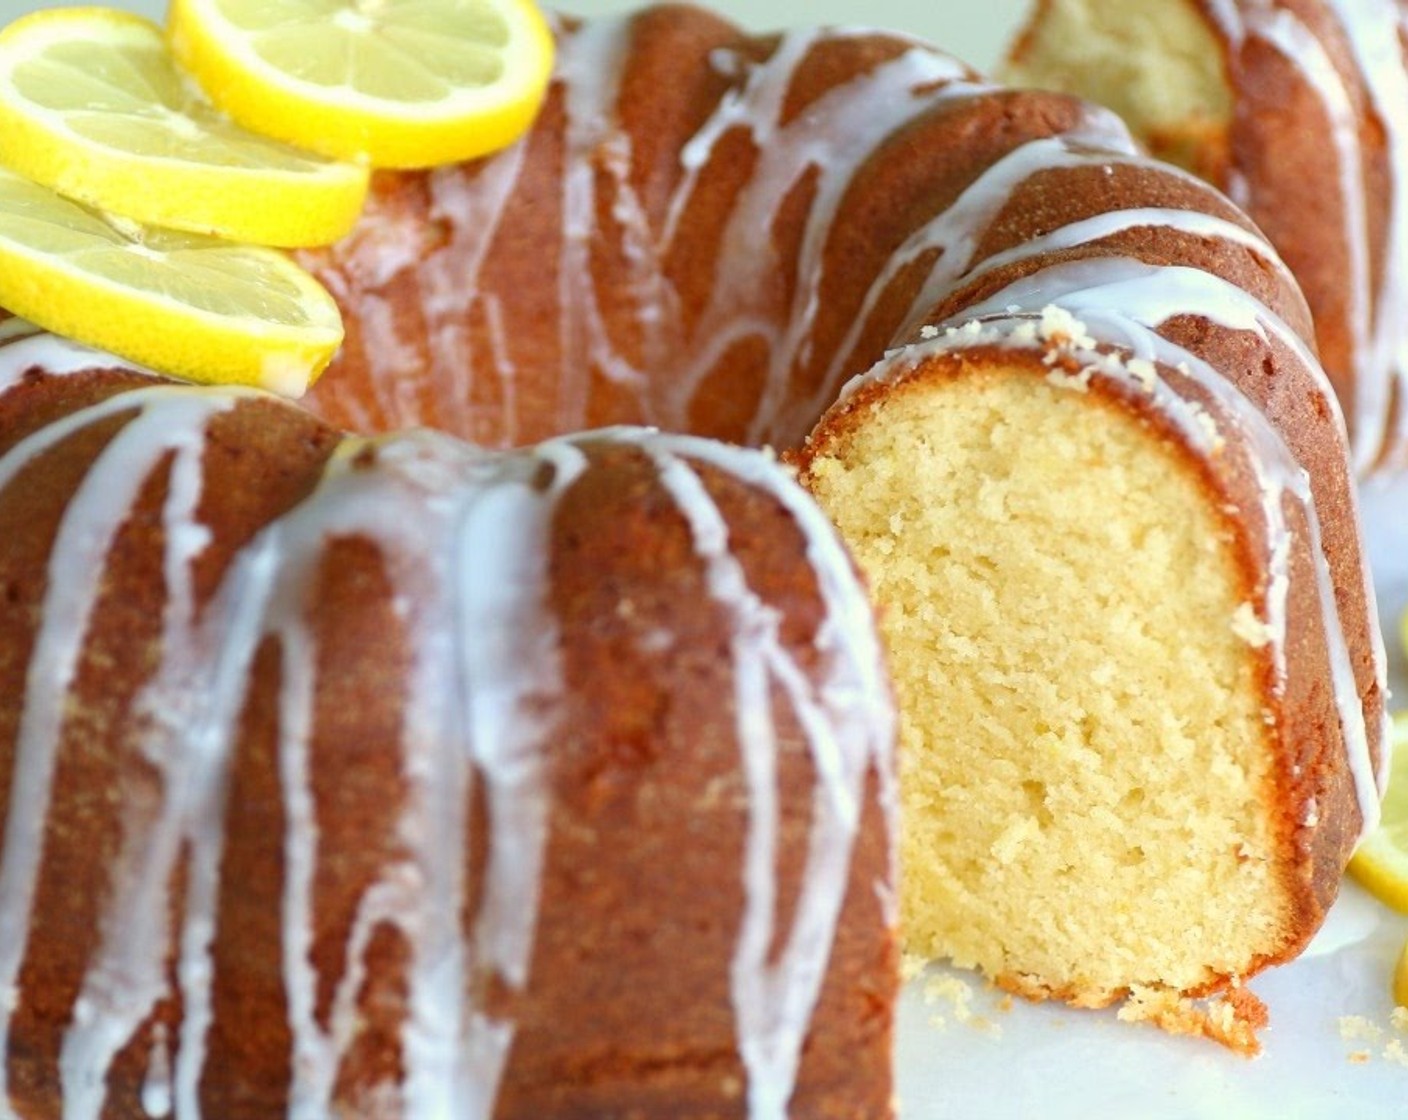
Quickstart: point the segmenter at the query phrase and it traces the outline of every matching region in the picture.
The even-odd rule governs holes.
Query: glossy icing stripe
[[[810,426],[819,411],[812,403],[787,401],[793,370],[814,360],[812,333],[824,274],[824,252],[845,195],[858,169],[891,135],[920,114],[952,99],[970,96],[980,87],[962,80],[967,73],[954,59],[914,47],[821,95],[808,111],[783,123],[787,97],[798,67],[827,40],[827,32],[788,32],[766,62],[742,62],[743,86],[727,95],[680,154],[685,176],[675,195],[665,227],[667,238],[673,237],[681,215],[723,137],[743,130],[757,154],[756,164],[724,220],[709,302],[700,314],[687,351],[674,360],[661,422],[683,428],[705,378],[734,346],[750,338],[762,339],[767,352],[767,370],[757,411],[743,441],[751,445],[795,442]],[[795,265],[796,289],[780,324],[765,317],[779,262],[758,240],[758,230],[769,230],[795,187],[812,175],[812,193]],[[829,398],[838,387],[834,382],[818,391]]]
[[[1389,164],[1387,222],[1379,247],[1384,259],[1376,297],[1368,301],[1372,335],[1364,363],[1380,396],[1359,406],[1357,420],[1393,443],[1408,444],[1408,63],[1405,59],[1405,43],[1408,39],[1408,6],[1397,0],[1328,0],[1346,31],[1355,59],[1365,78],[1370,105],[1384,133],[1384,151]],[[1391,432],[1384,430],[1392,419],[1389,398],[1394,388],[1398,393],[1396,424]],[[1369,464],[1368,452],[1360,448],[1359,466]]]
[[[1377,247],[1383,263],[1379,275],[1374,275],[1369,237],[1367,187],[1364,176],[1366,155],[1354,99],[1325,47],[1290,6],[1265,0],[1202,0],[1211,20],[1227,41],[1234,66],[1244,43],[1253,36],[1273,47],[1298,68],[1323,105],[1329,124],[1329,150],[1333,152],[1344,217],[1343,244],[1348,255],[1350,294],[1347,326],[1352,338],[1355,405],[1353,457],[1357,471],[1366,472],[1387,448],[1408,441],[1408,409],[1400,403],[1393,418],[1395,386],[1401,398],[1408,390],[1408,188],[1408,68],[1405,64],[1403,42],[1408,33],[1408,14],[1400,0],[1327,0],[1327,6],[1341,25],[1370,109],[1383,131],[1389,182],[1384,233]],[[1231,194],[1242,206],[1254,209],[1261,204],[1249,179],[1235,167]]]
[[[162,385],[117,397],[70,415],[24,439],[0,459],[0,491],[7,487],[36,456],[93,423],[135,411],[135,417],[110,440],[69,503],[50,556],[47,589],[29,668],[14,757],[14,776],[0,862],[0,1031],[0,1054],[8,1053],[9,1026],[20,999],[16,984],[30,935],[30,920],[68,694],[75,680],[89,626],[103,584],[91,575],[102,570],[117,534],[148,477],[168,452],[188,455],[202,444],[206,423],[231,405],[228,398]],[[106,1039],[92,1021],[99,1008],[84,1003],[75,1008],[75,1022],[90,1046],[113,1053],[123,1040]],[[102,1102],[86,1095],[73,1102],[77,1117],[98,1116]],[[0,1101],[8,1094],[6,1065],[0,1062]],[[126,923],[108,922],[106,935],[121,934]],[[74,1090],[73,1073],[65,1067],[65,1089]],[[189,538],[172,533],[177,546]],[[146,411],[149,400],[162,407]]]
[[[122,1046],[135,1034],[167,990],[163,949],[169,942],[170,868],[177,858],[180,815],[170,811],[182,802],[188,785],[177,778],[185,746],[181,717],[190,714],[190,704],[171,695],[159,710],[149,705],[143,713],[151,729],[140,746],[143,756],[165,779],[157,825],[146,829],[124,821],[123,842],[111,874],[112,894],[100,922],[104,935],[76,1001],[74,1022],[63,1038],[60,1067],[69,1116],[98,1118],[107,1089],[89,1075],[92,1070],[109,1068]],[[162,634],[178,644],[165,658],[186,665],[197,653],[185,643],[195,629],[194,563],[210,543],[210,531],[198,521],[197,512],[204,485],[203,460],[207,415],[196,413],[197,424],[182,421],[190,402],[175,395],[148,401],[143,412],[170,434],[156,448],[174,452],[162,518],[165,538],[163,567],[168,596],[164,609]],[[95,463],[92,478],[107,467]],[[169,1071],[159,1079],[169,1087]]]
[[[773,494],[787,490],[775,468],[769,478],[759,468],[759,456],[698,441],[657,437],[641,445],[656,464],[660,479],[690,527],[711,596],[733,616],[734,703],[743,771],[748,791],[749,824],[742,875],[745,903],[731,981],[741,1056],[748,1074],[748,1112],[752,1120],[786,1120],[802,1052],[836,932],[868,773],[889,758],[888,719],[877,725],[873,686],[883,687],[877,648],[835,649],[836,630],[855,608],[854,583],[838,577],[848,563],[834,541],[834,531],[813,514],[800,523],[814,557],[825,554],[829,562],[819,565],[827,608],[828,677],[818,689],[783,647],[778,630],[782,617],[749,587],[742,566],[730,550],[728,527],[702,480],[686,460],[697,449],[709,465],[752,480]],[[817,773],[808,850],[799,902],[779,960],[769,961],[769,950],[777,936],[777,852],[780,823],[777,742],[770,697],[774,685],[782,690],[809,744]],[[848,741],[866,745],[864,751],[844,748]]]
[[[873,609],[864,587],[856,580],[852,561],[832,522],[802,490],[766,456],[752,455],[725,444],[701,439],[677,437],[676,453],[727,472],[742,481],[771,495],[791,516],[806,538],[808,555],[827,611],[815,639],[816,648],[828,657],[830,671],[817,693],[845,734],[840,741],[869,741],[868,755],[880,787],[880,796],[892,834],[898,826],[898,805],[893,754],[897,716],[889,697],[888,675],[880,639],[873,625]],[[851,775],[844,757],[831,752],[816,757],[818,769],[839,807],[853,799]],[[838,809],[847,820],[857,815],[858,808]],[[829,743],[819,732],[816,744]]]
[[[1073,222],[1007,250],[982,259],[976,268],[963,274],[966,281],[1004,266],[1093,243],[1140,228],[1164,229],[1212,241],[1219,241],[1238,246],[1253,253],[1288,285],[1294,285],[1294,278],[1282,260],[1262,237],[1233,222],[1198,211],[1161,208],[1136,208],[1124,210],[1111,210],[1094,217]]]
[[[0,319],[0,392],[16,384],[27,371],[34,369],[56,374],[65,374],[91,369],[116,368],[157,376],[146,369],[115,356],[51,334],[19,317],[10,316]]]

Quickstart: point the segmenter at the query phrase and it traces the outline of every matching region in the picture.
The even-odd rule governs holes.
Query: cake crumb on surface
[[[1363,1041],[1376,1043],[1382,1038],[1383,1029],[1367,1017],[1354,1015],[1348,1015],[1339,1017],[1338,1027],[1341,1039],[1345,1041]]]
[[[928,979],[924,984],[923,995],[926,1005],[933,1006],[942,1003],[948,1006],[955,1021],[992,1037],[1001,1037],[1002,1027],[985,1016],[975,1013],[972,1006],[974,994],[972,986],[961,978],[949,975],[939,975]],[[943,1029],[948,1025],[944,1015],[936,1013],[930,1016],[929,1022],[932,1027]]]
[[[1385,1046],[1383,1052],[1383,1059],[1390,1063],[1408,1067],[1408,1049],[1404,1045],[1402,1040],[1397,1038],[1391,1038]]]
[[[1237,1053],[1249,1057],[1260,1053],[1261,1047],[1255,1033],[1268,1023],[1268,1012],[1264,1003],[1247,988],[1238,987],[1208,1001],[1197,1001],[1171,989],[1136,987],[1116,1014],[1124,1022],[1148,1022],[1170,1033],[1205,1038],[1218,1042]]]
[[[1338,1031],[1342,1040],[1349,1043],[1367,1044],[1374,1049],[1359,1048],[1351,1051],[1345,1056],[1354,1064],[1366,1064],[1378,1057],[1384,1062],[1408,1068],[1408,1046],[1400,1035],[1408,1034],[1408,1008],[1394,1007],[1390,1015],[1388,1028],[1366,1015],[1341,1015],[1337,1021]],[[1382,1041],[1382,1047],[1376,1056],[1375,1050]],[[1395,1034],[1389,1034],[1390,1028]]]
[[[901,954],[899,969],[900,978],[902,983],[906,983],[921,975],[927,966],[927,962],[922,956],[907,952]]]
[[[972,1004],[973,990],[968,983],[956,977],[944,975],[931,978],[924,984],[924,998],[927,1005],[946,1003],[951,1009],[956,1020],[961,1023],[968,1023],[973,1019]]]

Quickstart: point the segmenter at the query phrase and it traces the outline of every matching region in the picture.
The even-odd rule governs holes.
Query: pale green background
[[[909,31],[942,45],[979,68],[989,68],[1010,36],[1020,13],[1027,9],[1029,0],[933,0],[929,4],[916,0],[817,0],[811,4],[780,0],[713,0],[707,5],[754,29],[773,29],[792,25],[825,23],[868,26]],[[627,0],[548,0],[552,7],[587,16],[637,6]],[[165,0],[106,0],[158,19],[165,10]],[[41,5],[19,0],[0,0],[0,23]],[[102,4],[105,0],[87,0]]]

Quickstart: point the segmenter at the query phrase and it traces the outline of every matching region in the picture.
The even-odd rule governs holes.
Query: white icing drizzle
[[[1383,263],[1376,287],[1371,253],[1364,149],[1353,97],[1323,44],[1293,11],[1267,0],[1208,0],[1208,11],[1228,43],[1234,62],[1247,38],[1260,38],[1297,67],[1322,103],[1329,125],[1329,153],[1333,155],[1344,216],[1343,240],[1349,259],[1350,296],[1347,327],[1351,335],[1354,388],[1354,458],[1356,469],[1367,472],[1387,446],[1408,441],[1408,408],[1399,403],[1396,423],[1391,415],[1394,384],[1401,395],[1408,392],[1408,198],[1408,70],[1405,66],[1402,35],[1408,31],[1408,12],[1398,0],[1327,0],[1327,6],[1340,24],[1365,87],[1369,107],[1382,127],[1390,182],[1386,223],[1379,247]],[[1236,201],[1255,211],[1260,202],[1250,181],[1238,170],[1231,183]]]
[[[8,316],[0,320],[0,353],[4,353],[0,365],[0,393],[16,384],[27,371],[36,369],[52,374],[64,374],[99,368],[112,368],[155,375],[145,368],[115,356],[49,333],[20,317]]]
[[[0,458],[0,491],[48,448],[104,419],[128,419],[97,459],[65,512],[50,564],[50,589],[29,675],[0,878],[0,964],[8,992],[0,1032],[18,1008],[14,985],[26,948],[64,707],[101,583],[85,575],[99,570],[145,483],[169,455],[162,566],[167,589],[158,664],[135,704],[141,753],[160,775],[163,795],[149,814],[128,809],[112,887],[60,1058],[66,1118],[87,1120],[102,1114],[110,1065],[168,995],[164,948],[176,937],[183,1018],[174,1040],[155,1030],[141,1097],[149,1113],[199,1117],[214,973],[225,791],[256,652],[270,640],[280,649],[277,762],[284,799],[283,976],[293,1043],[290,1117],[329,1116],[344,1055],[358,1037],[365,950],[377,927],[397,929],[411,948],[404,1084],[370,1089],[411,1114],[490,1118],[514,1028],[468,1003],[475,976],[495,975],[512,991],[527,988],[549,817],[545,759],[563,689],[555,621],[546,613],[548,534],[557,502],[589,466],[588,446],[566,437],[511,456],[493,455],[431,432],[342,444],[314,493],[241,550],[212,600],[197,612],[193,566],[211,539],[199,519],[207,424],[255,393],[159,385],[122,392],[38,431]],[[758,933],[740,931],[740,961],[752,963],[756,989],[739,995],[739,1035],[755,1116],[783,1116],[835,931],[868,774],[880,773],[887,814],[893,812],[892,713],[867,603],[831,526],[781,469],[760,454],[637,429],[612,429],[591,438],[641,448],[689,522],[712,590],[734,619],[740,749],[751,796],[744,931],[764,931],[759,959],[751,961]],[[308,755],[316,732],[318,641],[307,614],[330,540],[370,540],[382,554],[411,650],[399,760],[408,791],[396,831],[403,856],[390,859],[360,899],[325,1023],[316,1010],[319,979],[310,962],[314,877],[323,858]],[[816,643],[826,668],[815,682],[777,642],[776,617],[755,598],[728,548],[728,528],[688,461],[704,462],[779,500],[802,528],[827,612]],[[767,963],[776,894],[770,835],[777,827],[769,681],[782,688],[810,746],[818,776],[803,892],[782,959]],[[480,905],[468,937],[459,929],[467,892],[462,846],[445,839],[469,834],[470,784],[484,780],[490,842]],[[178,930],[169,930],[171,873],[188,857],[188,894]]]
[[[161,1118],[171,1115],[173,1107],[171,1072],[172,1061],[167,1032],[164,1025],[160,1025],[155,1029],[151,1053],[140,1096],[141,1107],[149,1117]]]
[[[154,827],[127,830],[112,873],[113,898],[102,923],[103,937],[76,1003],[79,1008],[103,1009],[103,1014],[78,1015],[65,1038],[60,1061],[68,1110],[74,1117],[99,1117],[107,1087],[91,1078],[93,1070],[105,1070],[165,993],[163,949],[168,911],[166,873],[183,838],[170,807],[183,802],[183,788],[163,789],[165,804]],[[167,534],[164,576],[169,595],[164,608],[163,631],[175,644],[168,659],[185,665],[197,652],[186,644],[194,629],[195,605],[192,565],[209,543],[209,531],[195,519],[202,488],[205,429],[210,417],[234,405],[238,395],[201,399],[187,391],[158,387],[140,391],[147,404],[142,416],[147,426],[161,424],[166,439],[153,441],[131,481],[138,485],[155,469],[163,453],[174,452],[163,522]],[[141,745],[147,760],[167,775],[179,769],[178,757],[187,750],[182,717],[193,714],[181,695],[166,695],[162,711],[146,710],[154,728]],[[87,422],[133,403],[130,395],[86,412]],[[96,481],[114,467],[99,461],[87,477]],[[109,514],[121,519],[131,506],[119,500]],[[142,425],[133,424],[122,432],[140,437]],[[148,844],[161,853],[155,860]]]
[[[1390,177],[1387,222],[1379,244],[1384,261],[1377,295],[1370,303],[1371,337],[1359,366],[1367,373],[1371,395],[1357,406],[1357,420],[1374,438],[1361,440],[1357,449],[1360,467],[1368,465],[1381,437],[1400,444],[1408,441],[1408,348],[1408,68],[1404,55],[1404,40],[1408,35],[1408,8],[1394,0],[1328,0],[1345,29],[1357,63],[1365,77],[1371,107],[1383,130]],[[1389,385],[1396,382],[1399,395],[1395,431],[1385,432],[1390,418]]]
[[[962,80],[965,71],[951,59],[917,47],[822,95],[809,109],[783,124],[786,97],[796,68],[825,37],[825,32],[789,32],[766,62],[748,65],[745,85],[726,96],[680,154],[685,173],[665,226],[672,237],[693,189],[721,139],[743,129],[757,153],[757,162],[728,215],[721,236],[722,249],[707,303],[695,326],[691,349],[662,380],[672,395],[662,410],[667,422],[681,423],[708,375],[732,347],[751,338],[763,340],[768,356],[764,388],[745,443],[793,443],[812,425],[819,410],[813,403],[789,401],[792,372],[813,359],[812,334],[824,276],[823,253],[853,174],[887,137],[922,111],[949,99],[971,96],[979,87]],[[777,325],[767,315],[779,263],[765,237],[794,188],[811,175],[813,196],[801,235],[795,269],[797,284],[783,322]],[[827,400],[836,394],[836,380],[818,391]]]
[[[969,280],[1013,263],[1103,240],[1134,229],[1153,227],[1171,230],[1208,240],[1216,240],[1240,246],[1250,251],[1277,272],[1288,285],[1296,283],[1287,266],[1262,237],[1233,222],[1198,211],[1163,208],[1134,208],[1126,210],[1113,210],[1060,227],[1044,235],[982,259],[979,268],[964,277]]]
[[[0,863],[0,993],[0,1053],[6,1053],[10,1023],[18,1002],[17,977],[28,941],[28,919],[33,902],[67,697],[75,679],[90,619],[102,585],[91,574],[102,569],[116,535],[154,465],[167,453],[187,454],[210,418],[230,406],[227,398],[164,386],[148,390],[164,407],[147,412],[143,400],[117,398],[65,418],[24,439],[0,461],[0,491],[37,455],[93,422],[137,409],[137,415],[111,440],[71,500],[52,551],[41,620],[29,666],[14,757],[14,780]],[[85,1110],[83,1101],[104,1091],[91,1066],[72,1074],[66,1067],[64,1088],[76,1116],[99,1114],[101,1100]],[[78,1031],[102,1031],[104,1024],[93,1021],[107,1008],[79,1002],[74,1014]],[[93,1042],[114,1053],[125,1039]],[[6,1073],[0,1065],[0,1101],[6,1098]]]
[[[378,925],[398,929],[413,948],[404,1054],[407,1070],[402,1092],[408,1114],[489,1117],[512,1033],[511,1026],[465,1010],[465,995],[474,969],[500,974],[516,990],[526,985],[547,806],[539,756],[553,728],[552,710],[562,687],[555,667],[556,629],[545,613],[543,560],[547,528],[556,499],[575,476],[564,470],[547,493],[536,493],[528,466],[502,463],[445,437],[420,432],[376,446],[351,440],[338,453],[314,497],[269,530],[280,579],[265,609],[265,629],[279,638],[284,660],[280,754],[286,799],[285,978],[296,1049],[290,1115],[313,1117],[330,1114],[340,1061],[359,1033],[358,991],[364,976],[362,955]],[[397,830],[406,855],[392,860],[360,900],[326,1029],[315,1020],[317,980],[309,962],[314,880],[320,846],[309,764],[317,643],[307,624],[307,600],[329,540],[354,537],[374,541],[384,558],[411,637],[412,666],[407,686],[401,769],[411,791]],[[464,835],[471,767],[485,774],[493,843],[473,945],[466,945],[458,927],[465,897],[461,846],[444,838]],[[406,508],[421,510],[413,534],[403,523]],[[355,466],[362,451],[375,453],[375,469]],[[477,588],[498,578],[496,597]]]
[[[835,579],[847,564],[826,524],[774,472],[758,470],[759,458],[705,441],[676,441],[672,449],[655,440],[644,445],[658,466],[660,478],[690,526],[712,596],[735,618],[731,646],[735,684],[735,709],[750,815],[744,872],[745,905],[731,979],[741,1055],[748,1073],[749,1115],[757,1120],[784,1120],[845,893],[852,843],[858,828],[866,778],[871,769],[888,770],[893,728],[889,717],[876,722],[874,706],[865,699],[885,687],[878,645],[866,640],[855,654],[847,652],[843,627],[860,625],[853,633],[867,633],[865,602],[852,581]],[[819,545],[830,555],[818,568],[828,612],[817,645],[831,664],[831,674],[817,689],[781,643],[778,632],[781,616],[750,591],[741,565],[728,548],[728,526],[682,453],[750,479],[786,503],[807,532],[814,559]],[[776,965],[767,960],[776,933],[778,810],[777,744],[769,694],[774,684],[784,691],[811,747],[819,781],[814,797],[811,838],[794,925]],[[845,740],[870,743],[867,753],[844,749]]]
[[[838,31],[790,31],[769,58],[758,62],[721,49],[714,66],[735,82],[681,153],[681,176],[656,227],[632,181],[633,143],[614,110],[620,60],[629,45],[629,20],[591,21],[560,37],[558,66],[565,150],[558,259],[543,272],[557,277],[557,363],[554,430],[572,430],[586,423],[591,389],[587,367],[633,401],[638,420],[672,430],[688,428],[690,407],[710,372],[734,344],[756,339],[767,349],[767,385],[746,442],[796,442],[819,409],[786,400],[793,368],[811,359],[811,325],[823,276],[822,251],[853,172],[885,138],[924,109],[984,88],[962,80],[967,71],[950,57],[916,46],[820,97],[809,111],[782,123],[786,95],[797,67]],[[498,298],[485,268],[526,163],[522,144],[468,171],[446,168],[431,176],[432,220],[450,232],[447,243],[420,255],[415,234],[356,236],[326,256],[305,257],[360,320],[373,377],[378,386],[429,382],[442,426],[509,445],[526,439],[515,404],[518,363],[511,339],[495,325]],[[759,154],[758,165],[728,214],[708,304],[687,330],[666,264],[676,246],[680,221],[720,140],[745,133]],[[809,211],[793,305],[778,319],[773,292],[780,263],[759,231],[766,231],[789,194],[808,175],[816,175],[816,196]],[[612,291],[626,301],[640,342],[629,354],[607,330],[602,295],[590,281],[590,250],[605,240],[621,244],[616,260],[626,274]],[[408,271],[422,298],[425,324],[399,325],[391,316],[380,286]],[[492,377],[504,402],[502,423],[475,416],[468,377]],[[414,402],[380,399],[378,406],[393,426],[418,422]],[[490,344],[477,353],[468,324],[480,316],[488,319]],[[429,338],[430,368],[422,375],[412,330]],[[616,229],[611,237],[598,221],[604,209]],[[835,379],[818,397],[835,395]]]

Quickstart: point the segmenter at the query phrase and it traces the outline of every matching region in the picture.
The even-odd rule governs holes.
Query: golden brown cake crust
[[[1156,72],[1184,67],[1189,49],[1214,53],[1216,76],[1172,78],[1162,86],[1161,120],[1146,106],[1122,104],[1111,86],[1108,102],[1133,116],[1148,115],[1135,126],[1154,154],[1187,167],[1229,193],[1265,233],[1292,269],[1313,310],[1318,350],[1349,421],[1358,471],[1401,465],[1408,453],[1401,318],[1404,293],[1408,168],[1402,142],[1408,119],[1401,105],[1408,66],[1408,23],[1395,0],[1349,6],[1314,0],[1276,0],[1270,3],[1187,1],[1174,6],[1201,25],[1206,44],[1141,41],[1137,69]],[[1111,48],[1090,41],[1117,31],[1127,12],[1122,4],[1064,0],[1039,0],[1010,50],[1009,64],[1016,79],[1087,94],[1092,90],[1091,53]],[[1084,13],[1067,28],[1062,15],[1067,9]],[[1085,36],[1065,37],[1074,26],[1084,26]]]
[[[742,1115],[748,1087],[729,982],[746,906],[739,874],[755,798],[741,772],[734,676],[738,621],[717,597],[679,504],[642,450],[609,442],[583,445],[592,466],[565,494],[552,519],[549,609],[561,632],[565,699],[548,774],[551,808],[529,989],[518,993],[488,972],[474,983],[485,1014],[508,1016],[517,1026],[495,1117]],[[380,543],[354,534],[330,540],[304,598],[319,679],[308,742],[309,796],[319,825],[308,944],[320,1020],[353,969],[367,969],[355,1001],[362,1028],[343,1056],[333,1091],[337,1109],[371,1115],[405,1073],[411,947],[395,924],[377,926],[358,961],[348,957],[359,910],[405,853],[405,810],[413,791],[401,751],[414,644]],[[169,596],[162,565],[171,460],[148,479],[108,557],[61,744],[7,1066],[11,1097],[23,1117],[59,1114],[59,1056],[102,941],[124,829],[168,791],[141,752],[146,715],[136,701],[158,667]],[[210,1027],[197,1098],[204,1115],[283,1116],[295,1056],[287,968],[290,796],[286,734],[289,649],[270,635],[257,647],[230,762],[210,963]],[[802,1061],[794,1107],[806,1115],[838,1119],[889,1116],[897,948],[887,898],[892,869],[883,774],[863,776],[856,835],[837,932]],[[214,420],[203,455],[213,486],[203,493],[200,519],[213,535],[201,561],[200,610],[206,610],[253,533],[308,499],[340,437],[298,408],[254,397]],[[0,495],[0,520],[16,543],[0,552],[0,622],[11,637],[0,653],[0,693],[23,697],[50,556],[65,507],[97,456],[142,409],[137,402],[110,421],[79,430]],[[757,484],[699,461],[699,477],[724,521],[745,582],[780,622],[780,645],[809,679],[826,680],[834,652],[818,635],[828,621],[809,534]],[[818,840],[815,761],[797,709],[777,680],[770,703],[778,746],[777,937],[796,927],[809,850]],[[177,969],[191,867],[173,865],[165,983],[169,989],[113,1061],[103,1114],[138,1117],[158,1033],[176,1037],[183,1012]],[[152,383],[134,374],[35,375],[0,396],[0,456],[56,418]],[[483,792],[466,809],[477,824],[465,838],[466,936],[485,897],[486,852],[495,858]],[[0,795],[10,792],[21,707],[0,704]],[[376,470],[377,448],[368,444],[354,470]]]

